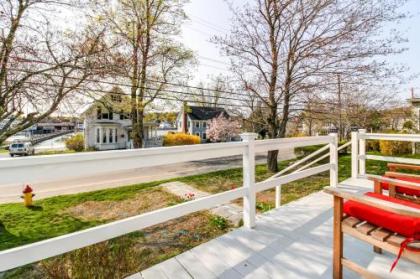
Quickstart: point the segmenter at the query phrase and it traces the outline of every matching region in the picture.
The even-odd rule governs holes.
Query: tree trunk
[[[136,148],[143,148],[144,144],[144,111],[142,110],[140,110],[138,116],[137,124],[138,128],[138,137],[139,135],[138,142],[138,147]]]
[[[275,106],[271,108],[270,113],[271,115],[268,122],[269,122],[269,128],[268,135],[269,133],[269,138],[273,139],[277,138],[278,134],[278,130],[277,111],[277,106]],[[279,171],[278,166],[278,162],[277,160],[279,151],[277,150],[272,150],[267,152],[267,165],[268,171],[272,173],[276,173]]]
[[[269,171],[273,173],[277,173],[279,171],[278,166],[278,157],[279,151],[277,150],[271,150],[273,151],[268,151],[267,158],[267,167]]]

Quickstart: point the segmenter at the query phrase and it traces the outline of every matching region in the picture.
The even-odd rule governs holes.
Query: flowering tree
[[[223,142],[228,141],[233,137],[237,136],[240,132],[240,125],[238,121],[233,121],[227,118],[222,115],[221,115],[216,118],[215,118],[210,121],[206,132],[209,139],[213,142]]]

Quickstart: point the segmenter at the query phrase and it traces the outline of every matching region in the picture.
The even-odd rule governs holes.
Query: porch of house
[[[332,240],[333,236],[332,197],[324,192],[318,192],[264,214],[257,216],[256,227],[252,229],[240,228],[232,231],[216,239],[210,241],[134,275],[129,279],[170,278],[305,278],[332,278]],[[395,256],[389,253],[375,254],[371,245],[346,235],[345,234],[344,256],[356,262],[384,278],[420,278],[420,266],[401,258],[394,272],[388,273]],[[373,188],[372,182],[364,179],[349,179],[341,183],[339,187],[350,187],[358,191],[366,191]],[[356,274],[344,268],[344,278],[361,278]]]

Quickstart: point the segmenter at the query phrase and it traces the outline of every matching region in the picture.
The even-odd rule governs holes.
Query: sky
[[[183,41],[187,47],[195,51],[200,64],[196,72],[196,81],[202,80],[205,81],[210,75],[227,74],[228,66],[226,58],[221,56],[218,49],[214,44],[210,42],[210,38],[215,35],[221,35],[226,34],[229,30],[231,14],[224,0],[192,0],[185,8],[187,15],[190,19],[183,27]],[[405,33],[405,37],[410,41],[404,46],[409,49],[402,54],[388,59],[389,62],[394,63],[403,64],[409,68],[408,76],[415,75],[420,73],[420,0],[410,0],[402,10],[410,13],[411,17],[405,20],[398,25],[386,26],[386,30],[394,28]],[[419,77],[402,86],[401,90],[402,97],[407,98],[409,97],[410,88],[414,88],[418,96],[420,96],[420,77]],[[246,2],[243,0],[230,0],[235,4],[240,4]]]

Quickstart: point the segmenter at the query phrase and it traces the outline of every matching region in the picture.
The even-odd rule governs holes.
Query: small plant
[[[219,229],[220,230],[225,230],[227,229],[229,225],[227,220],[224,218],[220,216],[212,216],[210,219],[210,224],[215,227]]]
[[[266,212],[274,208],[273,207],[271,204],[263,202],[257,202],[256,207],[259,211],[264,212]]]
[[[193,193],[189,193],[185,194],[185,199],[188,200],[193,200],[195,198],[195,194]]]
[[[84,151],[84,136],[81,134],[77,134],[69,138],[65,141],[65,146],[66,144],[67,149],[72,150],[77,152],[81,152]]]

